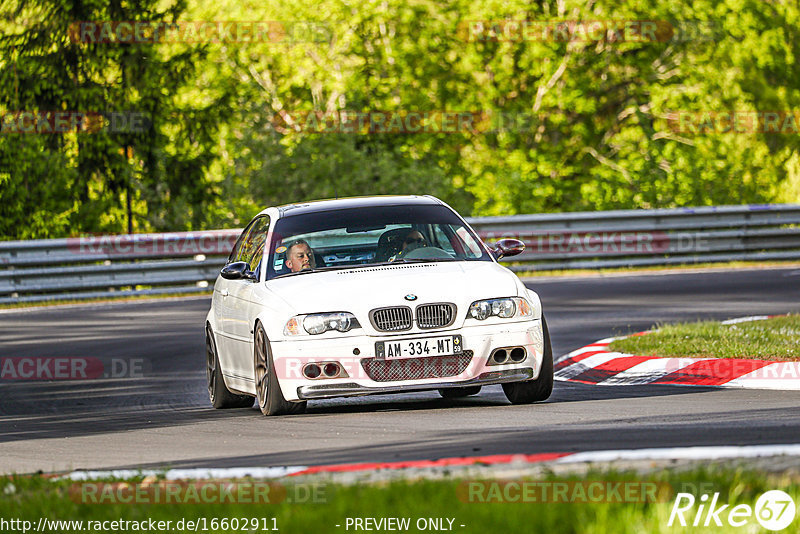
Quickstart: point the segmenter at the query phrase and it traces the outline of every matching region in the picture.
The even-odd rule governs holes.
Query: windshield
[[[417,205],[405,205],[347,209],[328,211],[285,217],[277,221],[270,247],[267,272],[268,279],[302,273],[378,264],[410,262],[491,261],[490,256],[476,235],[449,209],[443,206]]]

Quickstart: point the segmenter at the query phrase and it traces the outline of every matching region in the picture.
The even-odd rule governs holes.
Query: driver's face
[[[424,236],[418,231],[413,231],[408,234],[403,242],[402,249],[403,250],[407,249],[410,246],[414,244],[423,245],[425,241]]]
[[[289,251],[288,250],[286,265],[293,272],[297,272],[311,267],[312,257],[310,248],[304,244],[299,244],[291,247]]]

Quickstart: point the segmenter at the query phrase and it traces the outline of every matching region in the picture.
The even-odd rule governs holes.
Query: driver
[[[411,230],[406,236],[402,242],[401,249],[397,253],[388,260],[393,261],[404,256],[415,249],[427,246],[426,240],[423,234],[416,230]]]
[[[426,246],[425,238],[418,230],[413,230],[408,233],[403,242],[401,251],[409,252],[414,249]]]
[[[315,268],[316,264],[314,254],[309,244],[304,240],[300,239],[293,242],[289,247],[286,254],[285,266],[293,272],[298,272],[304,269]]]

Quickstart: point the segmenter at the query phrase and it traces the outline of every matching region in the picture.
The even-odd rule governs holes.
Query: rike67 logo
[[[764,529],[775,531],[786,529],[794,521],[796,513],[796,505],[791,496],[782,490],[771,490],[760,495],[756,502],[754,507],[747,504],[739,504],[731,508],[729,504],[722,504],[719,499],[720,493],[715,493],[711,496],[705,493],[698,499],[691,493],[678,493],[669,516],[668,526],[719,526],[742,527],[751,523],[754,518]]]

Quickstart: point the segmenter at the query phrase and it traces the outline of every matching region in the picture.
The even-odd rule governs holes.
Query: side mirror
[[[522,241],[515,239],[502,239],[495,243],[495,245],[492,249],[493,253],[498,260],[504,257],[508,257],[515,256],[523,252],[525,245]]]
[[[257,281],[257,275],[253,272],[249,270],[249,265],[245,262],[232,262],[223,267],[220,273],[223,278],[230,280],[246,280]]]

